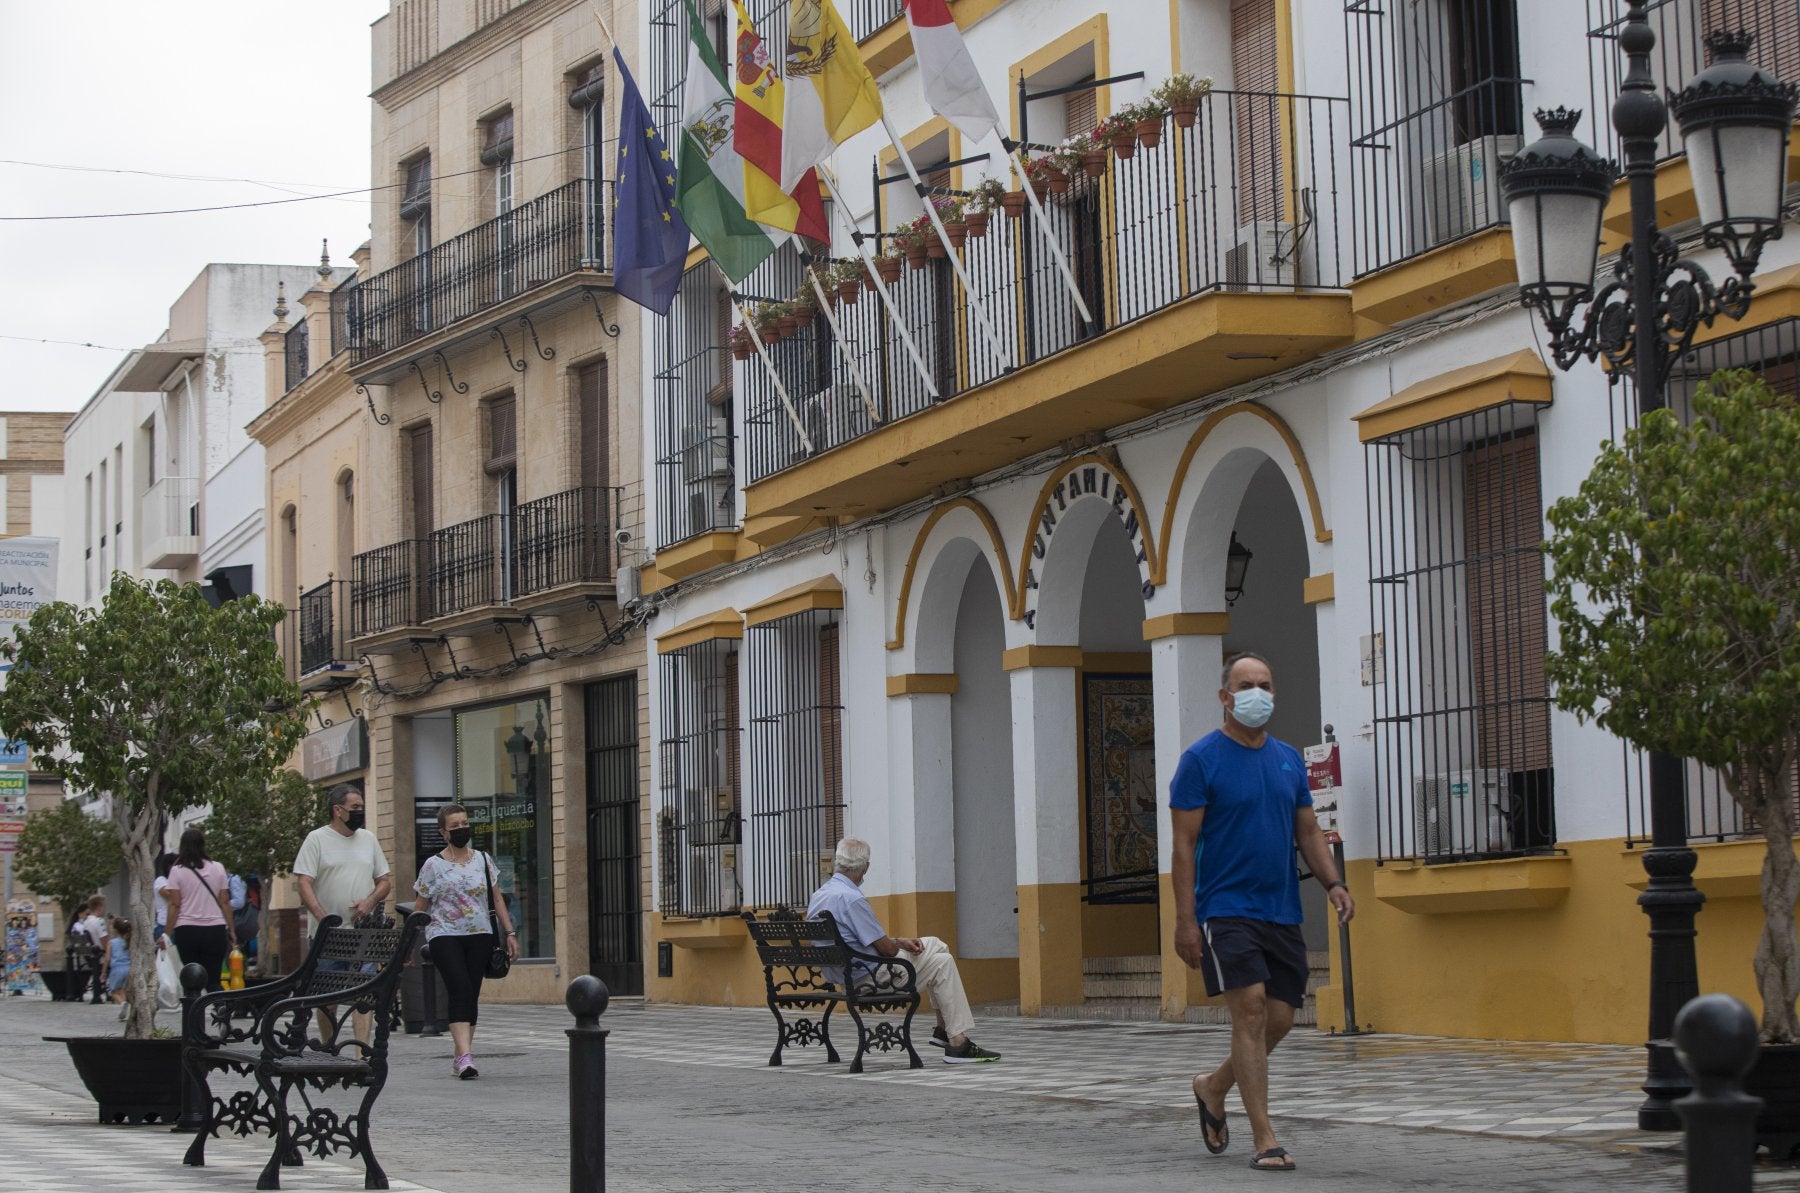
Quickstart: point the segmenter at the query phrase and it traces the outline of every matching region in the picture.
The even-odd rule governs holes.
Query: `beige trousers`
[[[903,948],[898,955],[915,967],[917,986],[928,994],[942,1019],[948,1038],[967,1033],[973,1027],[973,1016],[954,957],[938,937],[922,937],[923,952],[915,954]]]

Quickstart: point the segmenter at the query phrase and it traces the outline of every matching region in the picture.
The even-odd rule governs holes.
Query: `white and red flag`
[[[902,0],[911,29],[912,46],[919,65],[925,97],[932,110],[957,127],[972,142],[1002,132],[999,117],[946,0]]]

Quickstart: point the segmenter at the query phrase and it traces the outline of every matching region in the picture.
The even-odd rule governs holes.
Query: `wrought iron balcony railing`
[[[429,620],[501,602],[507,594],[501,588],[507,572],[500,564],[497,551],[508,547],[499,515],[486,515],[433,531],[426,540],[427,556],[425,615]]]
[[[326,670],[352,658],[347,648],[349,581],[328,579],[326,582],[299,594],[297,614],[289,615],[298,625],[298,667],[302,677]]]
[[[352,563],[351,600],[352,637],[361,638],[420,623],[420,581],[425,572],[426,544],[419,540],[404,540],[354,556]]]
[[[612,183],[578,179],[519,206],[362,283],[347,293],[350,342],[357,363],[378,357],[433,334],[536,287],[581,270],[604,271],[610,251]]]
[[[1215,92],[1202,101],[1191,128],[1166,122],[1160,144],[1123,159],[1109,155],[1100,178],[1078,174],[1067,190],[1044,200],[1049,222],[1095,323],[1085,324],[1034,220],[993,217],[984,236],[967,240],[960,253],[975,292],[965,296],[945,261],[928,260],[889,287],[942,401],[998,378],[1009,363],[992,348],[974,307],[984,307],[1014,365],[1030,364],[1204,292],[1288,292],[1341,287],[1346,281],[1337,242],[1346,100],[1270,93]],[[748,482],[761,479],[933,404],[931,394],[876,294],[866,292],[853,304],[836,307],[845,348],[870,390],[866,401],[833,343],[825,318],[768,348],[798,415],[798,429],[764,368],[753,360],[739,366],[737,393],[745,400]]]
[[[616,544],[613,536],[620,490],[607,487],[582,487],[522,504],[514,511],[510,561],[513,595],[525,596],[572,584],[613,582],[616,563]]]
[[[308,323],[303,310],[284,335],[284,391],[291,390],[304,381],[310,370]]]

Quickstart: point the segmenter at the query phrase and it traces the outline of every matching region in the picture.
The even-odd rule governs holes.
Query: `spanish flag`
[[[881,117],[882,105],[877,83],[862,61],[857,43],[831,0],[790,0],[786,51],[784,61],[785,93],[780,180],[783,189],[792,189],[807,170],[826,160],[837,146]]]
[[[748,219],[820,242],[830,240],[816,173],[809,168],[794,185],[784,188],[778,183],[782,162],[783,85],[763,41],[740,0],[734,2],[738,27],[732,53],[732,80],[735,102],[733,144],[744,165],[744,209]]]

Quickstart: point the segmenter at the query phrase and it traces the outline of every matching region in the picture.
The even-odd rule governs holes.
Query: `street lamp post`
[[[1619,43],[1629,63],[1611,117],[1623,145],[1631,211],[1631,240],[1620,252],[1613,282],[1593,292],[1600,219],[1618,169],[1572,136],[1581,113],[1560,109],[1537,113],[1545,135],[1503,168],[1501,182],[1512,225],[1521,296],[1547,325],[1552,357],[1560,370],[1603,357],[1614,379],[1632,375],[1640,416],[1667,405],[1663,387],[1671,365],[1689,346],[1696,331],[1724,315],[1736,321],[1748,313],[1761,247],[1781,235],[1787,154],[1797,91],[1745,60],[1752,34],[1715,32],[1706,39],[1715,63],[1670,99],[1688,157],[1706,246],[1724,249],[1735,275],[1716,285],[1700,265],[1680,258],[1673,241],[1656,227],[1655,160],[1667,113],[1650,68],[1655,39],[1642,0],[1632,0]],[[1647,1070],[1638,1125],[1647,1130],[1680,1130],[1671,1102],[1690,1087],[1671,1042],[1676,1012],[1698,994],[1694,919],[1704,899],[1691,880],[1697,859],[1687,842],[1684,762],[1670,754],[1652,751],[1648,767],[1652,843],[1642,856],[1649,883],[1637,901],[1650,919],[1651,962]]]

